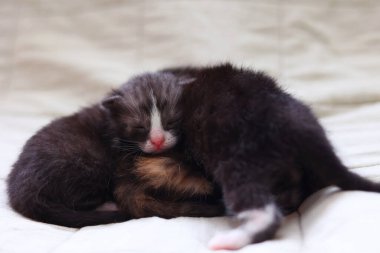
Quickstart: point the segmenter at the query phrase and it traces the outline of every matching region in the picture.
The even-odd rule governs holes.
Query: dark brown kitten
[[[8,177],[8,192],[9,202],[13,209],[25,216],[38,221],[71,227],[79,227],[123,221],[128,218],[119,211],[96,211],[95,209],[106,201],[113,201],[112,192],[113,186],[112,179],[115,163],[111,146],[110,131],[108,124],[107,113],[103,110],[101,105],[95,105],[84,109],[73,115],[58,119],[43,128],[28,140]]]
[[[236,249],[253,242],[259,242],[272,238],[280,225],[283,216],[297,209],[304,199],[314,192],[324,187],[335,185],[344,190],[358,190],[380,192],[380,184],[371,182],[347,170],[335,154],[322,128],[308,107],[280,89],[273,79],[262,73],[246,69],[236,68],[228,64],[209,67],[169,69],[165,72],[192,77],[196,80],[185,87],[182,98],[183,122],[181,127],[187,149],[194,159],[202,164],[206,172],[221,186],[226,207],[241,221],[241,225],[235,229],[212,239],[209,246],[213,249]]]

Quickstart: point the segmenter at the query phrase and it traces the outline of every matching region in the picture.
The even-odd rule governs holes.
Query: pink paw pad
[[[235,229],[224,233],[218,234],[216,235],[209,241],[208,246],[211,250],[236,250],[241,248],[249,244],[250,242],[250,237],[248,233],[242,229]]]

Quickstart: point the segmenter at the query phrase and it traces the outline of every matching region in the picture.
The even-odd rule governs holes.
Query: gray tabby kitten
[[[181,141],[180,125],[183,117],[179,104],[183,86],[194,80],[168,73],[144,73],[132,79],[118,89],[113,91],[103,103],[109,114],[109,121],[112,126],[115,144],[120,150],[116,165],[114,197],[118,206],[126,216],[133,218],[156,216],[171,218],[181,216],[192,216],[196,217],[205,216],[210,217],[224,214],[224,206],[221,200],[221,193],[205,174],[202,168],[195,163],[190,157],[185,154]]]

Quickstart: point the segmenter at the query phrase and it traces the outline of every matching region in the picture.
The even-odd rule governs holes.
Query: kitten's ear
[[[104,99],[101,103],[102,108],[108,111],[116,111],[119,107],[121,103],[122,97],[120,94],[114,94]]]
[[[178,81],[178,84],[181,85],[188,85],[196,81],[196,78],[192,77],[190,77],[182,76],[184,77],[180,77]]]

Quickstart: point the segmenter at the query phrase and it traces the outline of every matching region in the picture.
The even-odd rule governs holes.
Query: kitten
[[[212,184],[200,173],[192,170],[195,165],[178,160],[174,154],[161,157],[157,155],[174,147],[178,143],[177,130],[179,116],[175,104],[180,94],[180,90],[171,88],[176,82],[180,83],[187,80],[180,80],[171,74],[160,74],[158,79],[169,85],[160,84],[147,90],[131,88],[146,87],[138,83],[154,79],[155,75],[144,74],[142,78],[137,77],[128,82],[100,103],[84,109],[73,115],[57,119],[39,131],[27,141],[7,180],[9,202],[13,209],[25,216],[38,221],[71,227],[79,227],[124,221],[131,218],[154,215],[165,217],[186,216],[208,216],[224,213],[220,203],[210,204],[210,210],[201,207],[200,198],[208,199],[208,195],[216,195]],[[170,196],[170,191],[174,192],[175,198],[162,200],[168,208],[172,206],[173,210],[147,207],[152,202],[151,195],[146,200],[135,202],[135,212],[125,212],[126,207],[119,210],[113,205],[114,177],[116,167],[118,167],[118,175],[123,186],[119,187],[116,196],[122,198],[120,203],[127,203],[129,199],[139,200],[141,190],[153,188],[156,193],[160,189],[169,189],[165,192]],[[123,175],[135,169],[136,181],[130,182],[137,190],[129,190],[126,181],[134,180]],[[178,203],[180,198],[197,196],[197,201]],[[171,171],[171,175],[161,180],[156,174]],[[132,156],[140,155],[139,160],[127,162],[127,158]],[[136,149],[130,147],[131,142],[140,150],[146,154],[136,154]],[[137,212],[139,207],[149,208],[148,212]],[[180,173],[173,171],[181,165]],[[151,157],[147,154],[156,154],[156,157]]]
[[[99,104],[84,109],[72,115],[55,120],[40,130],[27,141],[7,180],[9,202],[12,208],[24,216],[38,221],[71,227],[79,227],[123,221],[128,218],[118,210],[110,211],[98,211],[94,209],[108,201],[112,201],[112,179],[114,168],[114,160],[112,150],[112,143],[109,138],[109,127],[107,121],[107,114]]]
[[[222,189],[224,201],[227,208],[241,223],[236,229],[215,236],[209,243],[210,249],[238,249],[250,243],[260,242],[272,238],[280,225],[283,216],[296,210],[305,198],[320,189],[334,184],[344,190],[358,190],[380,192],[380,185],[369,181],[347,170],[334,152],[322,128],[309,108],[279,88],[273,79],[262,73],[246,69],[235,68],[228,63],[211,67],[199,68],[187,68],[167,69],[162,72],[182,76],[193,77],[195,81],[186,86],[181,97],[183,116],[182,127],[184,141],[188,151],[204,168],[206,173],[211,176]]]
[[[183,117],[177,104],[181,95],[183,87],[189,80],[165,73],[153,73],[138,76],[130,80],[128,84],[115,91],[103,102],[103,106],[108,110],[110,118],[115,130],[117,146],[129,152],[121,154],[116,167],[114,197],[121,210],[128,216],[136,218],[155,216],[169,218],[181,216],[215,216],[224,214],[224,206],[219,200],[221,196],[217,189],[205,176],[201,168],[192,161],[186,158],[181,149],[179,127]]]

